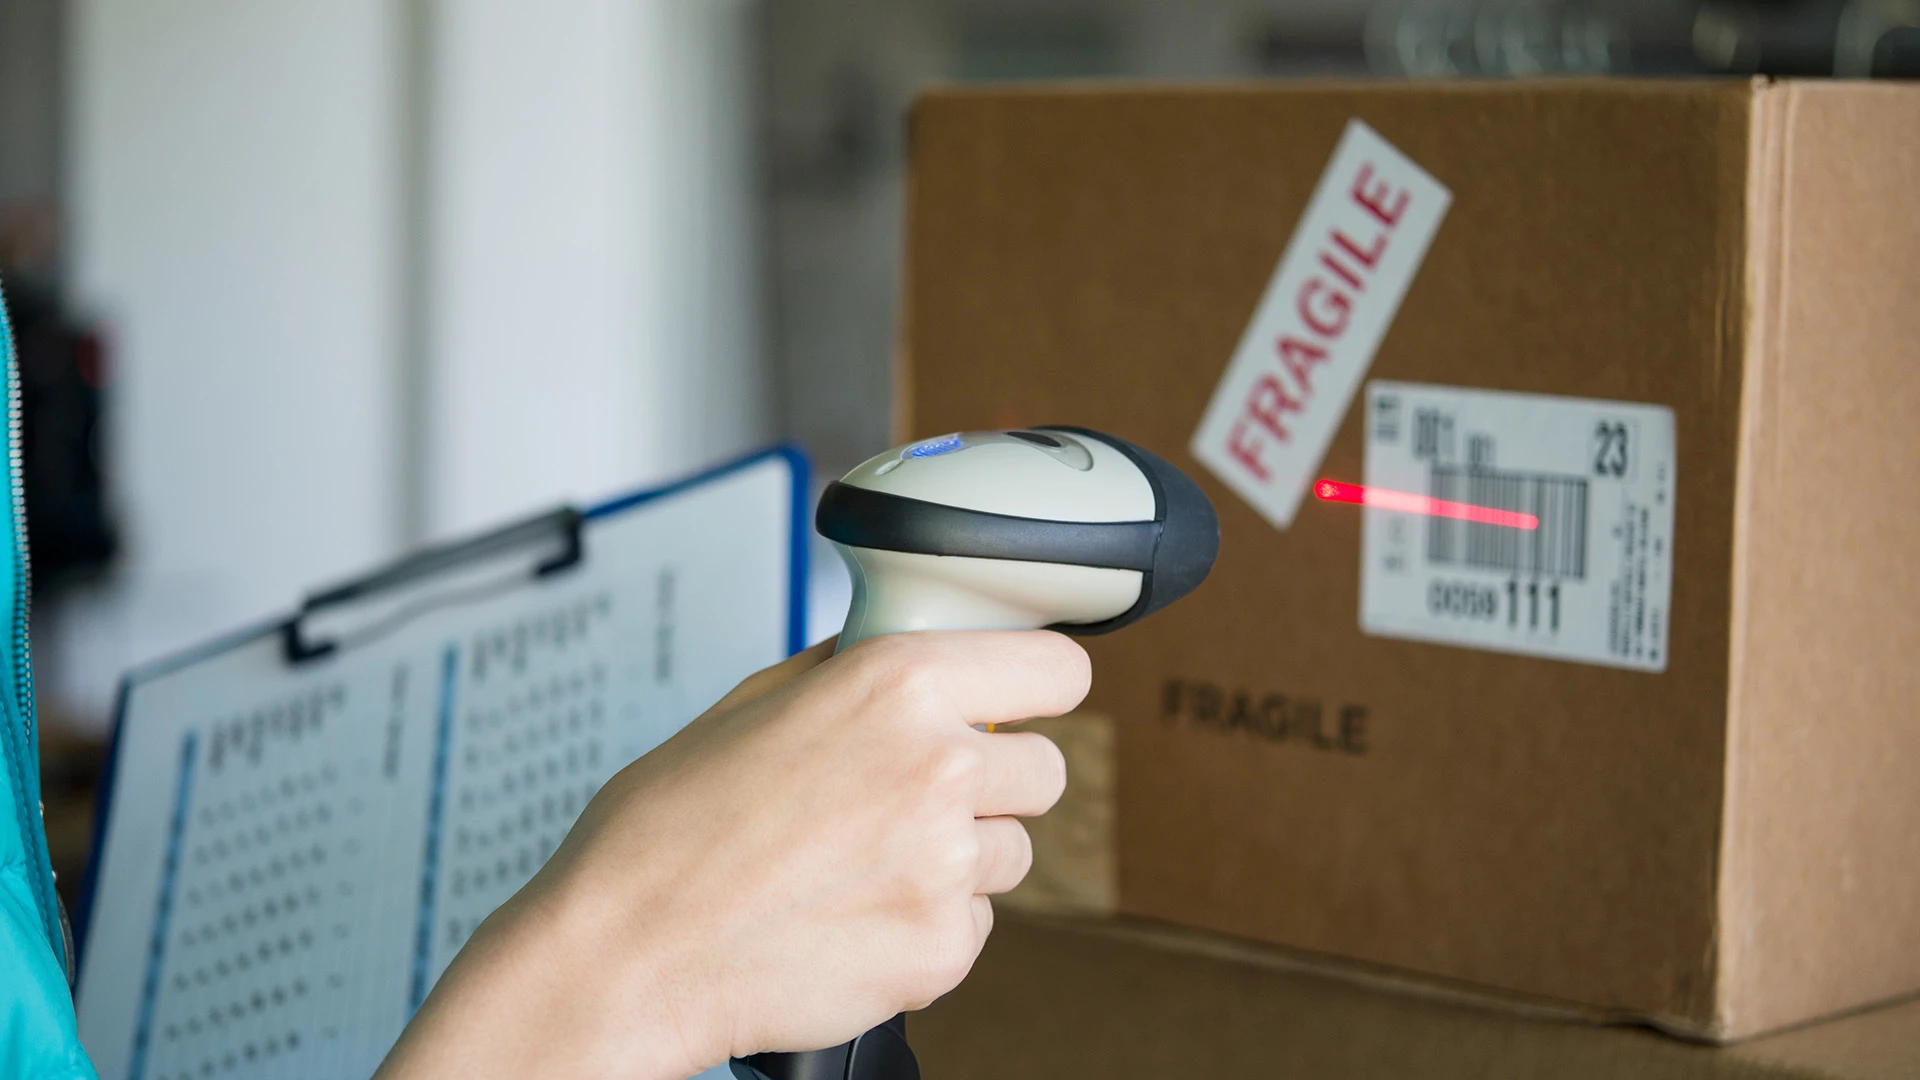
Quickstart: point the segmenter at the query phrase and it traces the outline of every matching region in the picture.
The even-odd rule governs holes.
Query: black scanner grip
[[[730,1062],[733,1075],[740,1080],[919,1080],[920,1074],[916,1059],[906,1041],[905,1018],[903,1013],[864,1033],[851,1042],[822,1050],[794,1053],[768,1053]]]

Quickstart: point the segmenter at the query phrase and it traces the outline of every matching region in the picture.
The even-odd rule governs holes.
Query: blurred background
[[[1779,3],[1507,0],[557,0],[0,0],[0,273],[21,347],[49,822],[65,888],[77,881],[93,778],[119,675],[129,666],[287,607],[304,591],[428,542],[548,506],[657,482],[780,437],[798,440],[831,475],[886,447],[902,208],[904,111],[928,81],[1122,77],[1184,79],[1753,73],[1890,77],[1920,73],[1920,0]],[[834,562],[823,559],[819,607],[836,626]]]

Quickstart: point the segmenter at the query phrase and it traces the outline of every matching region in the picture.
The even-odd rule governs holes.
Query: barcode
[[[1429,495],[1436,499],[1534,515],[1539,525],[1531,530],[1434,516],[1428,521],[1427,560],[1432,564],[1497,570],[1517,574],[1584,580],[1586,568],[1589,490],[1586,480],[1576,477],[1496,471],[1488,469],[1434,464],[1431,470]]]

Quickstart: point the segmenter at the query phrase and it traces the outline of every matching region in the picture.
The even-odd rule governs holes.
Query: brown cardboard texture
[[[1554,1013],[1433,993],[1385,981],[1335,977],[1272,960],[1222,955],[1189,932],[1005,914],[969,979],[950,995],[909,1019],[909,1034],[928,1080],[1049,1080],[1067,1076],[1125,1080],[1200,1077],[1482,1078],[1487,1077],[1553,1077],[1559,1080],[1895,1080],[1920,1073],[1920,1002],[1915,1000],[1727,1047],[1708,1047],[1667,1039],[1646,1030],[1596,1024]]]
[[[1906,482],[1919,461],[1920,332],[1920,86],[1740,81],[1037,88],[936,92],[913,116],[902,426],[913,434],[1042,423],[1078,423],[1133,438],[1196,476],[1220,510],[1224,544],[1214,575],[1195,595],[1121,634],[1089,640],[1097,677],[1088,707],[1113,723],[1112,835],[1119,912],[1630,1014],[1707,1039],[1737,1038],[1920,989],[1920,616],[1920,574],[1908,554],[1920,515]],[[1286,530],[1275,529],[1193,460],[1186,446],[1344,126],[1358,117],[1451,190],[1453,202],[1375,357],[1367,378],[1665,405],[1675,413],[1677,459],[1669,660],[1657,673],[1371,636],[1357,628],[1361,510],[1309,501]],[[1361,477],[1363,410],[1347,409],[1320,475]]]

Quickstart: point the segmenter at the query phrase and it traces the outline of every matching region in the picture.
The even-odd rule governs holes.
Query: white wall
[[[109,458],[129,542],[123,574],[115,585],[73,606],[50,626],[51,692],[95,716],[119,668],[288,604],[302,587],[385,557],[397,544],[394,343],[396,339],[395,42],[391,12],[380,0],[78,0],[72,13],[67,207],[72,298],[78,309],[105,319],[114,367]]]
[[[428,166],[429,379],[427,532],[437,536],[538,509],[563,495],[586,498],[689,470],[762,441],[771,429],[761,365],[748,138],[747,5],[739,0],[585,0],[532,5],[517,0],[449,0],[438,8],[429,116],[435,136]]]
[[[749,0],[76,0],[70,35],[70,278],[79,307],[107,319],[118,373],[111,395],[112,467],[130,548],[119,580],[56,611],[41,627],[47,691],[81,715],[104,719],[115,676],[127,666],[288,606],[303,591],[391,556],[408,543],[493,524],[505,516],[656,480],[764,440],[771,426],[760,356],[749,146]]]

